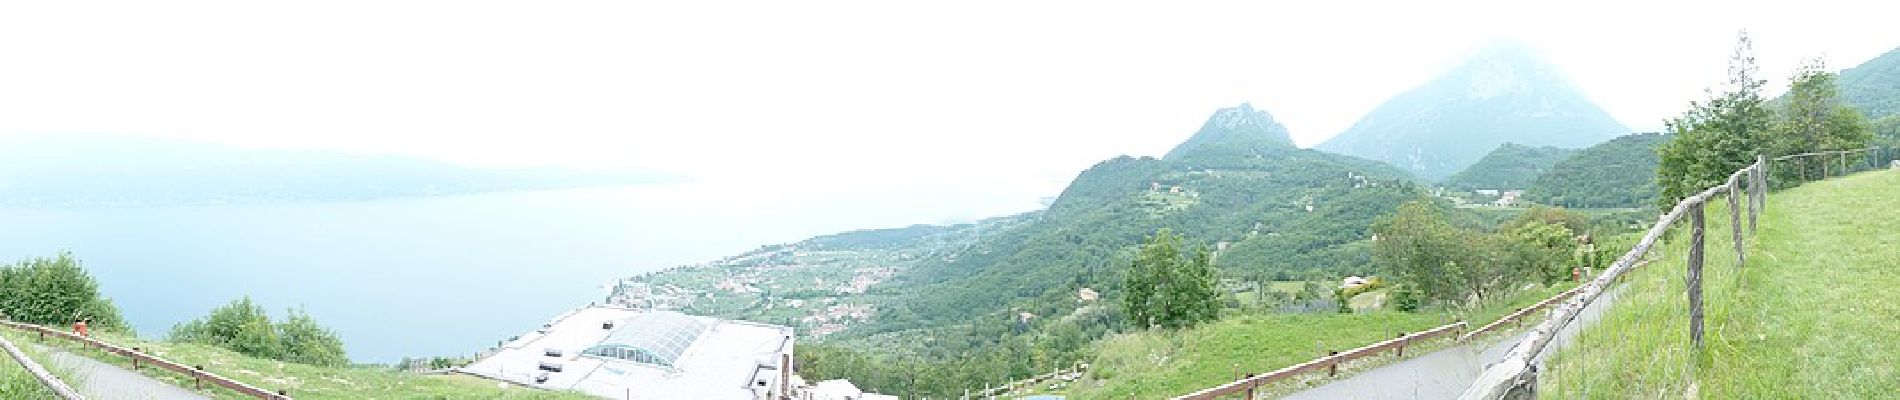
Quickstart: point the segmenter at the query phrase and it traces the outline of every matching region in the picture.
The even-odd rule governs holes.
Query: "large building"
[[[687,315],[676,312],[596,306],[566,312],[541,328],[504,343],[493,353],[460,370],[468,374],[539,388],[578,391],[609,398],[640,399],[778,399],[790,392],[790,372],[794,341],[793,332],[789,327]]]

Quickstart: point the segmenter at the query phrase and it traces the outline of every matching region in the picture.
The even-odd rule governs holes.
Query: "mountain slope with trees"
[[[1659,160],[1655,149],[1671,138],[1666,133],[1636,133],[1617,138],[1604,143],[1581,150],[1553,166],[1547,173],[1537,176],[1524,194],[1525,198],[1537,203],[1573,208],[1619,208],[1640,207],[1654,203],[1658,195],[1654,177]]]
[[[1469,167],[1451,176],[1444,182],[1447,187],[1466,190],[1481,189],[1522,189],[1527,187],[1539,176],[1551,170],[1553,166],[1574,154],[1577,150],[1546,146],[1536,147],[1521,145],[1514,143],[1505,143],[1487,154]]]
[[[1858,109],[1867,119],[1876,120],[1892,116],[1900,115],[1900,46],[1855,67],[1840,71],[1837,80],[1842,101]]]
[[[1565,80],[1558,71],[1525,46],[1502,44],[1493,46],[1462,65],[1429,82],[1387,100],[1343,132],[1316,147],[1321,150],[1384,161],[1400,167],[1426,180],[1440,180],[1473,164],[1488,151],[1506,142],[1532,146],[1553,146],[1572,149],[1587,147],[1629,131]]]
[[[1087,344],[1111,332],[1147,329],[1136,318],[1165,331],[1211,320],[1224,305],[1168,293],[1192,291],[1225,295],[1220,280],[1268,280],[1278,277],[1328,276],[1368,270],[1371,248],[1367,226],[1402,203],[1427,195],[1405,171],[1374,161],[1294,147],[1282,126],[1265,112],[1244,104],[1215,111],[1199,130],[1161,158],[1124,156],[1106,160],[1082,171],[1046,210],[942,230],[924,227],[858,232],[788,246],[815,255],[820,243],[860,243],[893,256],[894,276],[848,301],[873,304],[875,318],[852,324],[848,329],[800,344],[799,358],[808,379],[849,378],[860,386],[881,392],[935,397],[961,393],[971,382],[1000,382],[1071,365],[1083,359]],[[730,308],[713,313],[742,317],[765,307]],[[1130,284],[1166,290],[1131,298]],[[917,236],[957,238],[911,241]]]

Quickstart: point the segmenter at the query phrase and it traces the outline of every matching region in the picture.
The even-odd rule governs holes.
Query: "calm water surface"
[[[831,196],[816,192],[768,201],[746,187],[691,184],[527,192],[353,202],[177,207],[0,209],[0,261],[74,251],[142,336],[160,338],[176,323],[201,316],[216,306],[248,294],[280,318],[287,307],[301,307],[342,336],[353,362],[391,362],[406,356],[467,355],[534,327],[559,312],[604,297],[603,284],[612,278],[735,254],[763,244],[786,242],[835,231],[942,221],[953,216],[996,215],[1033,209],[1033,200],[987,210],[970,210],[970,204],[998,204],[957,195]]]

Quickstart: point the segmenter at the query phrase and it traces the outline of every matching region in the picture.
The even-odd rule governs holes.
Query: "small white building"
[[[1340,288],[1351,288],[1365,285],[1370,282],[1367,278],[1356,276],[1348,276],[1342,280]]]

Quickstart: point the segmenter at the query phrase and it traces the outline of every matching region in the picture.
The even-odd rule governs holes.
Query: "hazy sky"
[[[821,186],[841,191],[919,188],[996,191],[1014,196],[1051,195],[1080,169],[1117,154],[1159,155],[1191,133],[1213,109],[1249,101],[1285,122],[1300,145],[1309,146],[1346,128],[1379,102],[1452,66],[1487,41],[1506,38],[1537,46],[1592,98],[1632,129],[1651,130],[1720,79],[1737,30],[1751,31],[1766,75],[1777,85],[1804,58],[1826,56],[1835,68],[1849,67],[1900,45],[1895,2],[1802,0],[1775,2],[1578,1],[1574,2],[1156,2],[1144,5],[1103,2],[568,2],[372,1],[180,3],[11,2],[0,7],[0,134],[90,132],[202,139],[244,146],[301,147],[404,154],[489,166],[556,164],[593,168],[634,167],[678,172],[711,181],[755,183],[774,188]]]

